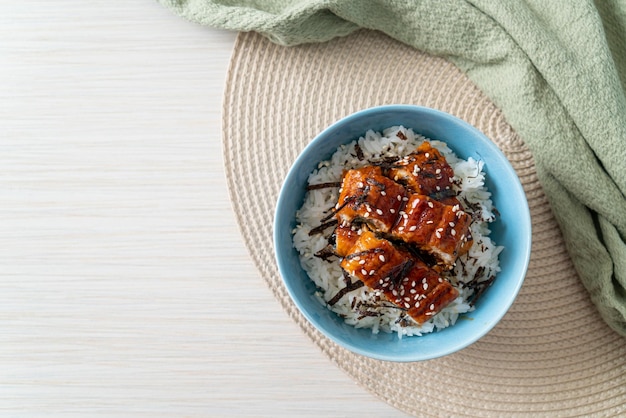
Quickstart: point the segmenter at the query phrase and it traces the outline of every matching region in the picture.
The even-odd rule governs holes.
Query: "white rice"
[[[494,209],[484,182],[483,162],[470,158],[466,161],[459,158],[442,142],[427,139],[402,126],[394,126],[380,133],[369,130],[364,136],[349,144],[340,146],[330,159],[319,163],[318,168],[309,175],[308,184],[316,184],[341,181],[344,170],[361,167],[385,157],[403,157],[414,151],[424,141],[430,141],[431,145],[439,150],[453,169],[455,174],[454,180],[459,192],[458,197],[467,212],[473,215],[474,220],[470,226],[474,242],[468,253],[459,258],[453,270],[444,274],[459,291],[459,297],[423,325],[419,325],[399,309],[365,286],[348,293],[332,306],[327,304],[345,285],[338,257],[333,257],[326,261],[313,254],[327,246],[330,229],[322,234],[309,235],[310,230],[320,225],[320,221],[338,201],[338,188],[332,187],[308,191],[303,204],[296,215],[297,225],[293,232],[293,242],[300,255],[301,265],[318,288],[317,295],[320,302],[339,315],[348,323],[358,328],[370,328],[374,334],[380,331],[398,333],[398,337],[420,335],[445,328],[455,323],[460,315],[473,310],[472,299],[474,288],[462,285],[473,279],[485,283],[499,272],[498,254],[502,251],[489,237],[489,223],[495,220]],[[364,158],[360,161],[355,147],[357,142],[362,151]],[[402,139],[397,135],[400,131],[403,135],[407,139]]]

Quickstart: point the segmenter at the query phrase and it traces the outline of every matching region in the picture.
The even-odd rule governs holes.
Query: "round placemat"
[[[393,406],[415,416],[613,416],[626,413],[626,340],[615,333],[601,320],[576,274],[537,176],[532,155],[495,105],[456,67],[448,61],[419,52],[378,32],[364,30],[326,43],[285,48],[274,44],[256,33],[243,33],[238,36],[231,61],[224,97],[223,130],[225,169],[234,209],[245,242],[258,269],[279,302],[304,332],[333,362],[369,391]],[[501,148],[517,171],[526,192],[531,211],[533,234],[532,256],[527,276],[517,300],[502,321],[484,338],[459,353],[431,361],[400,364],[369,359],[342,349],[315,330],[297,310],[281,281],[273,253],[272,230],[274,208],[281,184],[292,162],[309,141],[331,123],[355,111],[377,105],[402,103],[424,105],[442,110],[462,118],[482,131]]]

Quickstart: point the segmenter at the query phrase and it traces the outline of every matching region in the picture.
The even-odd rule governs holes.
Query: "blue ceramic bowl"
[[[490,331],[503,317],[514,301],[522,285],[530,258],[531,242],[531,223],[527,201],[518,177],[503,153],[482,133],[467,123],[449,114],[433,109],[408,105],[388,105],[363,110],[342,119],[327,128],[308,144],[292,166],[284,182],[277,204],[274,227],[274,237],[276,256],[280,272],[291,298],[302,313],[316,328],[333,341],[353,352],[380,360],[403,362],[427,360],[451,354],[471,345]],[[460,317],[456,324],[443,330],[419,336],[398,338],[396,334],[381,333],[373,335],[370,329],[357,329],[347,324],[338,316],[325,307],[313,296],[316,288],[300,265],[298,253],[293,247],[291,232],[295,225],[295,213],[303,203],[308,175],[314,170],[319,162],[329,158],[340,144],[348,143],[362,136],[369,129],[380,131],[394,125],[402,125],[429,138],[444,141],[463,160],[471,157],[485,162],[486,183],[500,216],[491,226],[493,241],[506,247],[500,255],[501,270],[492,286],[487,289],[478,302],[475,310]]]

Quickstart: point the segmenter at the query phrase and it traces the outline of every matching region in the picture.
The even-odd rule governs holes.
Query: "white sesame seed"
[[[369,273],[370,276],[374,274],[375,272],[375,270],[370,270]]]
[[[414,287],[416,286],[416,282],[414,281],[412,281],[411,286]]]
[[[434,207],[433,203],[430,201],[429,200],[428,205],[431,209],[432,208]]]
[[[402,196],[401,195],[397,195],[397,200],[400,201],[402,200]]]
[[[441,168],[440,170],[439,168],[435,170],[435,174],[440,174],[441,172]]]
[[[357,233],[359,236],[362,234],[362,229],[359,229]]]
[[[441,237],[441,233],[438,231],[435,232],[436,237],[440,239]]]
[[[415,199],[412,203],[412,208],[416,208],[416,207],[419,203],[419,199]]]
[[[440,186],[436,186],[436,190],[438,191],[442,190],[440,188]]]
[[[340,206],[338,202],[335,206],[335,209],[339,209]]]
[[[423,284],[423,289],[426,290],[428,289],[428,284],[426,283]]]
[[[440,276],[438,279],[439,284],[440,283],[444,282],[443,281],[443,280]]]
[[[450,232],[452,236],[455,236],[456,234],[456,230],[452,229]]]
[[[361,265],[365,264],[366,261],[364,260],[360,260],[359,263]]]
[[[384,255],[380,254],[382,255],[379,255],[379,259],[381,262],[385,262],[385,258]]]
[[[399,231],[403,231],[405,229],[404,226],[400,226],[398,229]]]
[[[417,293],[417,290],[415,289],[410,289],[410,293],[413,294]]]
[[[402,283],[406,284],[407,282],[408,284],[408,277],[404,277],[406,278],[403,278]]]
[[[386,192],[384,190],[379,193],[383,196],[386,196]]]
[[[383,279],[380,279],[378,283],[381,285],[384,283]]]
[[[392,294],[393,296],[397,296],[398,294],[398,292],[394,289],[392,292]]]
[[[427,224],[431,224],[435,223],[431,220],[430,220],[425,223]]]
[[[409,297],[405,297],[404,300],[408,302],[409,301],[412,299]]]
[[[407,302],[404,303],[405,308],[409,309],[410,308],[410,304]]]
[[[367,212],[371,212],[372,210],[372,209],[368,204],[366,207]]]
[[[376,212],[378,215],[383,215],[383,211],[379,209],[377,209]]]
[[[426,159],[427,158],[431,157],[430,156],[430,155],[427,151],[425,154]]]
[[[433,305],[432,303],[429,307],[429,308],[431,311],[435,309],[434,303]]]
[[[427,282],[425,277],[424,279],[423,277],[422,282],[423,284]]]
[[[414,225],[410,227],[409,230],[410,231],[415,231],[417,228],[418,227]]]
[[[364,187],[364,184],[362,182],[358,182],[357,185],[357,187],[362,188]]]
[[[390,210],[389,208],[390,213],[395,214],[395,209],[391,208]]]
[[[453,206],[452,211],[455,212],[459,210],[459,205],[457,204]]]
[[[417,309],[420,305],[420,302],[418,301],[416,301],[414,305]]]
[[[455,223],[453,222],[449,222],[449,226],[453,228],[455,225]]]
[[[407,201],[409,200],[408,197],[403,197],[402,200],[406,202]]]

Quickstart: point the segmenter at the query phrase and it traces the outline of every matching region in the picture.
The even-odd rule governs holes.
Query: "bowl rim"
[[[273,225],[273,239],[275,256],[278,266],[281,279],[297,309],[316,330],[337,344],[353,352],[373,359],[396,362],[411,362],[428,360],[441,357],[455,353],[469,346],[482,338],[496,326],[508,311],[517,297],[525,279],[530,261],[532,238],[532,227],[528,202],[519,177],[506,156],[483,132],[467,122],[449,113],[436,109],[419,105],[401,104],[390,104],[364,108],[343,117],[330,124],[315,136],[301,151],[290,167],[282,183],[274,212]],[[398,355],[391,355],[373,350],[366,350],[340,338],[322,326],[317,319],[304,309],[295,293],[291,283],[286,278],[287,270],[282,254],[277,250],[281,247],[277,220],[279,211],[288,197],[284,186],[293,181],[293,177],[297,174],[295,168],[301,165],[310,158],[309,154],[318,146],[320,142],[330,134],[357,119],[363,118],[377,112],[410,112],[420,115],[428,114],[448,123],[452,123],[471,133],[483,143],[494,156],[506,167],[506,171],[513,173],[514,186],[524,201],[520,211],[521,219],[518,220],[524,223],[523,229],[528,232],[523,243],[523,251],[516,253],[521,261],[519,276],[511,290],[505,306],[478,332],[472,333],[470,338],[427,355],[412,356],[408,354]],[[359,137],[336,142],[336,146],[351,142]],[[428,338],[429,333],[422,336],[406,337],[401,338]],[[362,135],[370,128],[365,128]],[[322,155],[318,161],[324,160]],[[320,303],[321,308],[327,309]]]

